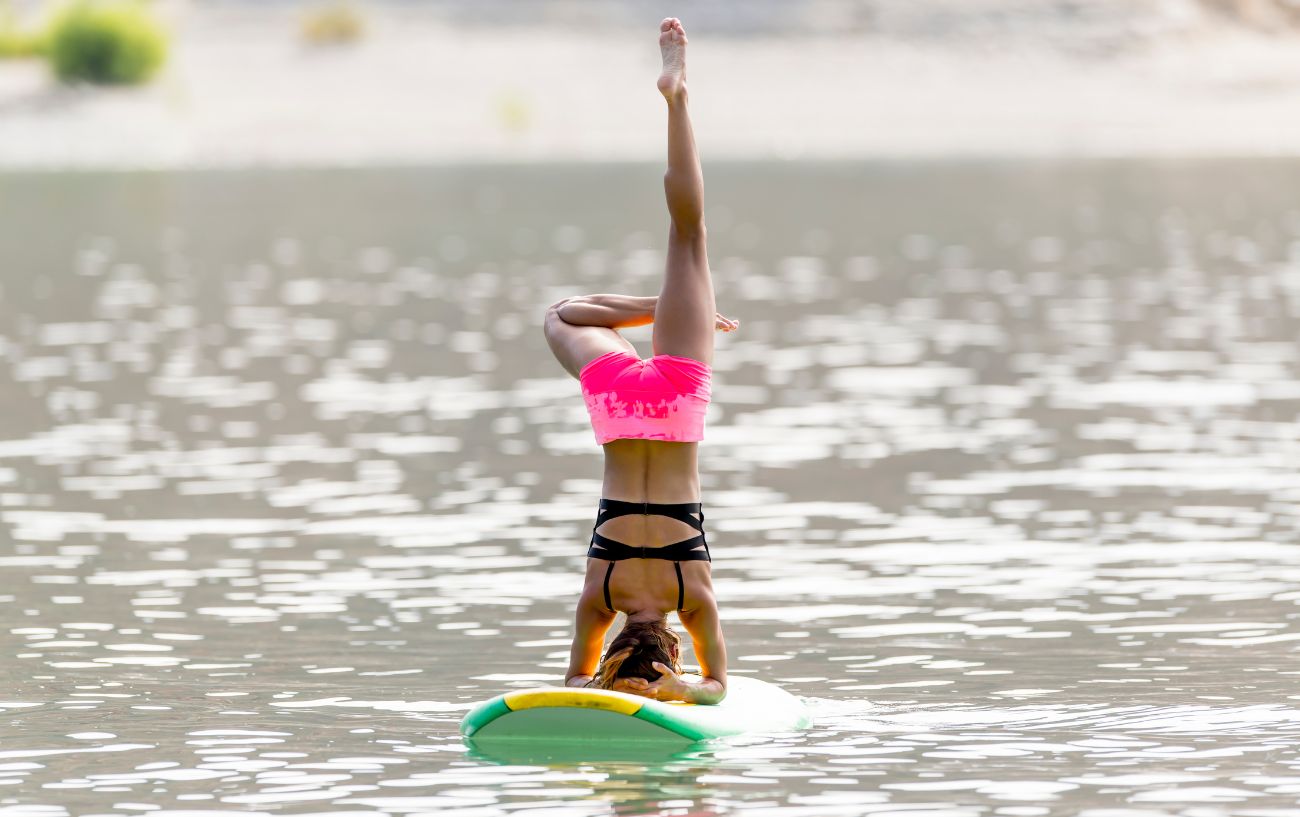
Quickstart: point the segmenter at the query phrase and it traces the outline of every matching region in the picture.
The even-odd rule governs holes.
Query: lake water
[[[476,700],[561,678],[600,484],[600,459],[576,385],[551,358],[540,331],[546,305],[582,292],[657,293],[667,227],[659,166],[0,176],[0,614],[3,630],[0,816],[257,814],[404,815],[1089,815],[1293,815],[1300,798],[1300,211],[1300,163],[1258,162],[706,165],[710,251],[720,309],[743,327],[719,338],[701,477],[732,672],[766,678],[807,699],[816,721],[809,731],[712,742],[660,757],[500,758],[466,749],[457,721]],[[628,334],[648,355],[649,327]]]

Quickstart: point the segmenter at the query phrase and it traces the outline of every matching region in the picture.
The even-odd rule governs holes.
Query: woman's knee
[[[699,221],[683,223],[675,219],[671,223],[669,233],[669,243],[688,250],[695,255],[704,254],[707,246],[707,230],[702,217]]]
[[[549,306],[544,313],[544,326],[549,332],[549,327],[556,322],[563,322],[561,311],[564,306],[575,302],[581,300],[582,296],[571,296],[559,300]]]
[[[582,296],[570,296],[559,300],[550,305],[546,310],[546,314],[558,313],[561,307],[568,303],[578,300]]]
[[[560,314],[560,309],[564,304],[568,303],[570,299],[563,299],[549,306],[544,314],[543,323],[543,330],[544,334],[548,340],[553,340],[558,331],[565,323]]]

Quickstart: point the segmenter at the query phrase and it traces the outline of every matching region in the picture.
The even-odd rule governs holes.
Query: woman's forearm
[[[616,294],[594,294],[572,298],[562,304],[558,310],[560,318],[571,325],[584,326],[600,326],[615,329],[645,325],[653,322],[658,296],[635,296]]]
[[[721,702],[726,695],[726,690],[722,683],[715,679],[707,677],[697,683],[687,684],[689,703],[711,705]]]

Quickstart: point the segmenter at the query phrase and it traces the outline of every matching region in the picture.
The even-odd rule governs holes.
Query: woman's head
[[[656,661],[672,668],[674,672],[680,673],[679,652],[680,638],[668,628],[664,620],[653,621],[628,621],[620,632],[612,641],[589,686],[607,689],[613,689],[616,679],[637,677],[652,681],[658,680],[662,674],[652,666]]]

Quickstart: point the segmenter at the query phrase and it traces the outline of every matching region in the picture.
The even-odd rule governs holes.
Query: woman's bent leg
[[[553,354],[567,372],[577,379],[585,365],[596,358],[613,351],[625,351],[636,355],[635,348],[617,330],[616,325],[601,325],[609,316],[617,311],[586,303],[585,298],[573,298],[557,302],[549,307],[544,317],[544,334]],[[621,299],[619,303],[634,303],[632,296],[592,296]],[[578,323],[570,323],[565,318],[566,313]],[[593,321],[591,325],[583,324],[583,319]],[[642,299],[648,303],[654,299]]]

